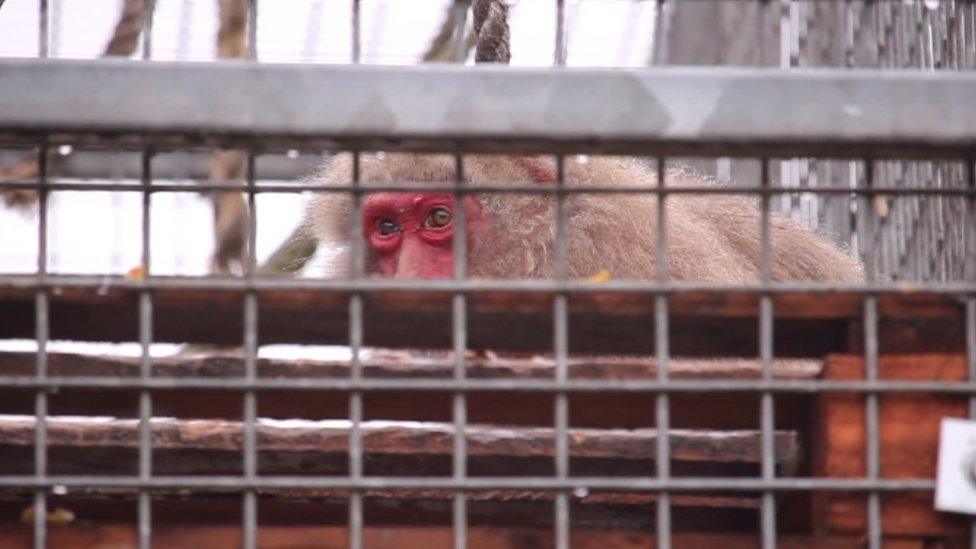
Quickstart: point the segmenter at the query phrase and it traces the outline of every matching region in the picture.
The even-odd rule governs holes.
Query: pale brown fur
[[[760,212],[757,199],[738,195],[671,195],[666,202],[668,277],[674,280],[713,282],[758,282],[761,257]],[[571,194],[565,201],[568,242],[568,277],[585,278],[607,270],[614,279],[652,279],[656,277],[657,208],[655,196],[638,194]],[[546,194],[493,194],[477,196],[488,217],[491,229],[472,236],[468,275],[486,278],[553,278],[556,198]],[[771,276],[774,281],[852,282],[861,279],[860,262],[812,231],[780,215],[771,214]],[[456,164],[451,156],[396,153],[382,156],[361,156],[361,181],[377,183],[418,182],[451,182]],[[656,186],[655,175],[634,158],[592,157],[587,161],[565,160],[566,186]],[[323,246],[348,246],[350,199],[347,193],[327,193],[314,200],[310,212],[312,227]],[[464,156],[465,177],[470,183],[525,184],[531,179],[524,166],[508,156]],[[350,155],[340,155],[329,164],[320,178],[331,184],[348,184],[352,177]],[[666,176],[666,186],[713,185],[702,178],[682,171],[670,171]],[[329,276],[345,276],[349,261],[341,254],[327,269]],[[367,271],[372,272],[367,256]]]

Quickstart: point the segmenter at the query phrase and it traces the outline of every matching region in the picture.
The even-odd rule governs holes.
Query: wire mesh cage
[[[976,74],[976,3],[963,0],[935,2],[663,1],[302,1],[287,5],[253,0],[83,2],[39,0],[0,4],[0,305],[0,543],[9,546],[528,547],[747,547],[974,543],[972,517],[933,509],[939,427],[944,418],[976,418]],[[102,30],[72,33],[80,13],[96,9]]]

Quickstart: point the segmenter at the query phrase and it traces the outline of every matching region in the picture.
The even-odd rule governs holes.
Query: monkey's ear
[[[513,159],[517,165],[528,172],[533,181],[539,183],[552,183],[556,182],[556,168],[554,164],[546,159],[538,157],[522,156],[518,156]]]

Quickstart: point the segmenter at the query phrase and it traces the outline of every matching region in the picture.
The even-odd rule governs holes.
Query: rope
[[[473,7],[473,26],[478,38],[475,56],[476,63],[495,63],[508,64],[511,56],[510,49],[510,29],[507,21],[508,7],[504,0],[475,0]]]

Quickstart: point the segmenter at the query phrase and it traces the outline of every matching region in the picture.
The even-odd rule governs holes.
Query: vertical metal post
[[[37,275],[39,282],[43,283],[47,275],[48,237],[48,191],[47,187],[48,167],[48,142],[40,143],[38,154],[38,242]],[[47,475],[47,424],[48,402],[46,389],[39,389],[35,394],[35,413],[34,468],[38,483],[45,483]],[[48,294],[44,288],[37,292],[35,299],[35,324],[37,349],[36,362],[36,377],[41,382],[45,381],[48,374],[48,364],[47,347],[49,335]],[[34,492],[34,507],[33,542],[35,549],[46,548],[47,536],[46,522],[47,518],[46,489],[41,484]],[[41,58],[47,58],[49,54],[50,35],[49,30],[49,11],[48,0],[40,0],[39,11],[39,53]]]
[[[966,346],[967,352],[967,377],[970,382],[976,382],[976,297],[972,296],[967,297],[965,313]],[[976,517],[970,520],[970,547],[976,548]],[[969,418],[976,421],[976,395],[971,394],[969,398]],[[971,223],[975,219],[971,217],[970,219]],[[974,227],[970,225],[971,232]]]
[[[670,29],[671,5],[666,3],[668,0],[656,0],[655,4],[654,33],[652,51],[649,64],[654,65],[664,65],[668,60],[669,55],[668,48],[668,41]]]
[[[556,231],[556,277],[563,282],[568,274],[568,231],[566,226],[565,211],[565,160],[563,155],[556,155],[557,208]],[[568,379],[568,311],[567,296],[562,292],[554,297],[554,343],[556,359],[555,379],[559,383],[565,383]],[[560,481],[569,477],[569,450],[568,446],[569,404],[567,394],[560,389],[555,396],[554,417],[556,440],[555,472]],[[570,525],[569,494],[563,491],[555,493],[555,549],[568,549],[570,545]],[[566,42],[566,19],[565,0],[556,0],[556,32],[554,50],[554,64],[559,67],[564,67],[567,59]]]
[[[455,23],[453,51],[453,58],[456,63],[464,64],[467,52],[465,36],[465,29],[467,22],[467,13],[469,1],[461,0],[455,0],[453,8],[455,11]]]
[[[361,9],[360,0],[352,0],[352,12],[351,25],[352,47],[351,60],[353,64],[357,64],[361,62]]]
[[[362,208],[359,184],[360,180],[360,156],[358,152],[353,152],[352,181],[352,212],[350,226],[352,233],[352,243],[351,256],[353,279],[358,280],[363,277],[363,238],[358,226]],[[349,397],[349,414],[351,425],[349,447],[349,466],[350,476],[354,483],[360,481],[362,476],[362,443],[360,427],[363,416],[363,407],[361,391],[352,390]],[[349,308],[349,325],[351,357],[350,362],[350,380],[355,383],[362,379],[361,349],[363,336],[362,295],[354,292],[350,297]],[[363,528],[362,493],[355,485],[350,493],[349,514],[349,545],[351,549],[361,549]]]
[[[566,66],[567,57],[566,13],[565,6],[565,0],[556,0],[556,41],[554,50],[555,62],[556,66]]]
[[[865,193],[861,195],[865,258],[865,269],[866,279],[869,284],[874,282],[876,277],[875,264],[873,194],[871,190],[874,183],[875,166],[873,159],[865,159]],[[873,485],[878,482],[880,475],[880,441],[878,411],[878,394],[871,392],[866,395],[866,429],[867,441],[866,448],[867,480]],[[865,296],[864,312],[865,364],[866,380],[870,382],[878,380],[878,336],[877,301],[875,295]],[[868,546],[872,549],[881,549],[881,516],[880,493],[875,489],[871,489],[868,494]]]
[[[565,217],[565,169],[565,161],[562,155],[556,157],[557,206],[556,227],[556,278],[561,281],[566,280],[568,273],[568,230]],[[555,473],[558,479],[565,480],[569,475],[569,444],[568,437],[569,415],[569,406],[567,394],[560,388],[555,397],[554,419],[556,435]],[[554,307],[554,342],[556,363],[555,378],[557,383],[564,384],[568,379],[568,310],[566,294],[560,293],[555,296]],[[570,546],[570,528],[569,495],[563,490],[555,493],[555,548],[566,549]]]
[[[139,405],[139,476],[141,482],[148,482],[152,475],[152,432],[151,428],[152,404],[151,393],[143,388],[140,392]],[[142,225],[141,229],[142,241],[142,254],[141,265],[143,277],[148,277],[150,272],[150,229],[151,195],[149,189],[152,182],[151,168],[152,154],[149,150],[142,153]],[[152,324],[153,304],[151,290],[144,289],[140,292],[139,309],[139,334],[141,348],[140,377],[145,382],[152,376],[152,365],[150,351],[152,339]],[[139,491],[138,508],[138,528],[140,549],[148,549],[151,545],[151,492],[142,487]]]
[[[252,288],[245,293],[244,310],[244,332],[245,380],[250,386],[257,381],[258,313],[258,299],[256,293]],[[253,483],[257,477],[257,450],[256,446],[257,396],[253,388],[248,388],[244,395],[243,409],[244,423],[243,466],[246,482]],[[245,274],[249,281],[253,281],[257,271],[256,241],[257,221],[255,185],[256,181],[255,158],[253,151],[247,151],[246,174],[248,217],[247,246],[248,254]],[[257,539],[258,518],[257,497],[255,490],[249,489],[244,492],[243,507],[243,548],[248,549],[256,549],[258,544]],[[247,27],[248,36],[247,45],[248,58],[252,61],[257,61],[257,0],[248,0]]]
[[[467,276],[467,231],[466,212],[463,194],[459,192],[464,185],[464,168],[462,155],[458,154],[455,158],[455,210],[454,214],[455,234],[453,242],[453,277],[455,281],[463,281]],[[454,364],[454,380],[460,384],[466,379],[466,367],[465,356],[467,348],[467,331],[466,299],[462,293],[455,293],[452,299],[452,329]],[[464,392],[458,390],[453,396],[454,445],[453,452],[453,477],[456,482],[462,482],[466,476],[467,457],[466,430],[467,417],[466,396]],[[453,504],[453,528],[455,549],[465,549],[467,545],[467,521],[466,494],[459,490],[454,493]]]
[[[669,276],[667,246],[667,193],[663,192],[666,188],[666,158],[657,157],[657,185],[662,191],[657,198],[657,234],[655,254],[656,276],[658,282],[663,285],[667,283]],[[657,438],[656,457],[656,473],[659,482],[666,483],[670,477],[670,417],[669,394],[662,392],[655,395],[655,411]],[[655,338],[657,373],[657,381],[665,385],[669,378],[669,325],[668,298],[666,294],[658,294],[655,299]],[[658,493],[657,514],[657,549],[671,549],[671,516],[670,493],[662,490]]]
[[[48,147],[46,143],[39,146],[38,195],[38,254],[37,275],[42,284],[47,274],[48,208],[47,169]],[[35,303],[37,355],[36,359],[36,376],[39,381],[44,382],[48,374],[48,362],[47,347],[49,335],[48,300],[48,293],[46,289],[39,289],[36,295]],[[38,389],[35,395],[35,474],[39,482],[43,482],[47,475],[47,418],[48,402],[46,389]],[[35,491],[34,510],[34,545],[36,549],[46,547],[46,488],[40,487]]]
[[[142,56],[143,60],[150,60],[152,56],[152,37],[154,18],[154,10],[156,0],[145,0],[144,7],[145,12],[143,20],[142,39]]]
[[[352,185],[353,201],[350,229],[353,233],[351,255],[353,279],[358,280],[363,277],[363,243],[358,223],[361,216],[361,195],[359,190],[360,174],[360,154],[354,151],[353,156]],[[349,310],[349,332],[351,356],[350,361],[350,379],[354,384],[362,380],[361,354],[363,335],[363,315],[362,296],[358,292],[350,295]],[[349,447],[349,465],[350,477],[355,481],[360,480],[362,475],[362,443],[360,427],[363,417],[362,393],[356,389],[350,392],[349,407],[349,414],[351,425]],[[350,494],[349,527],[349,540],[351,549],[359,549],[362,545],[362,530],[363,522],[361,492],[355,486]]]
[[[257,381],[258,313],[257,293],[251,288],[245,293],[244,313],[245,380],[250,386]],[[244,395],[243,415],[244,419],[244,443],[243,454],[244,474],[246,482],[253,483],[257,477],[257,450],[256,446],[257,396],[253,388],[248,387]],[[253,152],[248,151],[246,168],[248,212],[248,263],[246,267],[246,276],[252,282],[256,272],[256,232],[257,228],[255,194],[255,157]],[[244,530],[243,543],[244,549],[255,549],[257,545],[257,502],[255,490],[249,489],[244,492],[243,511]]]
[[[358,485],[362,478],[362,439],[360,427],[363,417],[363,405],[361,392],[353,389],[349,396],[349,416],[351,424],[349,446],[349,467],[350,477],[354,485],[350,493],[348,524],[350,549],[363,549],[363,515],[362,492]],[[350,228],[352,240],[351,251],[352,273],[355,280],[361,279],[364,275],[363,235],[359,227],[362,209],[360,187],[360,155],[358,151],[353,151],[351,191],[352,201]],[[363,337],[363,317],[362,297],[360,293],[350,295],[349,310],[349,327],[351,356],[350,365],[350,380],[357,384],[362,378],[361,352]],[[352,64],[359,64],[361,60],[361,9],[360,0],[352,0],[351,34],[352,38]]]
[[[248,0],[247,9],[248,7],[247,20],[247,51],[248,59],[255,61],[258,59],[257,42],[258,13],[257,8],[258,0]]]
[[[965,209],[966,213],[963,224],[966,236],[964,244],[966,263],[964,267],[964,280],[971,282],[976,281],[976,194],[971,194],[967,198]],[[966,301],[965,321],[968,379],[972,382],[976,381],[976,295],[969,295]],[[965,168],[968,189],[972,192],[976,193],[976,158],[967,158]],[[969,396],[969,416],[970,420],[976,420],[976,393]],[[972,548],[976,549],[976,518],[972,518],[970,525],[970,543]],[[976,11],[974,11],[973,24],[976,28]]]
[[[774,433],[774,407],[773,396],[770,391],[764,391],[761,396],[760,409],[761,453],[761,474],[763,481],[772,481],[775,476]],[[761,185],[763,192],[761,197],[761,284],[766,285],[772,281],[771,262],[772,245],[770,228],[770,189],[769,158],[761,158]],[[771,294],[765,293],[760,296],[759,342],[762,367],[762,380],[767,383],[773,379],[773,304]],[[776,547],[776,504],[773,491],[765,490],[762,495],[761,514],[761,529],[762,545],[764,549],[772,549]]]
[[[142,248],[141,267],[144,280],[150,276],[151,242],[150,236],[152,167],[152,151],[144,150],[141,158],[142,209],[141,244]],[[148,482],[152,476],[152,394],[147,390],[141,390],[139,396],[139,477],[141,482]],[[139,377],[145,382],[152,376],[152,365],[151,356],[153,303],[151,290],[143,289],[139,297],[139,335],[141,350]],[[152,542],[151,491],[141,487],[138,494],[138,537],[140,549],[150,549]],[[142,57],[145,62],[152,58],[152,35],[155,0],[147,0],[144,6],[145,12],[142,34]]]

